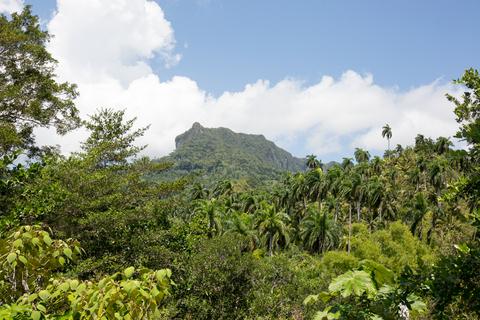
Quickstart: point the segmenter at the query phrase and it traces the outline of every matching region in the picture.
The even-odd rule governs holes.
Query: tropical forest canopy
[[[478,319],[480,315],[480,245],[477,233],[480,223],[480,75],[476,69],[468,69],[454,82],[465,89],[461,98],[447,95],[458,122],[457,138],[467,142],[467,149],[454,149],[450,138],[418,136],[409,146],[389,145],[395,129],[386,124],[382,129],[386,150],[383,157],[372,157],[368,151],[357,148],[340,163],[325,165],[313,154],[299,160],[260,136],[237,135],[227,129],[205,129],[198,124],[177,139],[177,150],[170,156],[156,161],[140,155],[144,147],[135,142],[149,128],[140,128],[121,111],[105,108],[82,120],[73,100],[79,95],[74,84],[58,82],[55,77],[56,61],[45,48],[51,36],[40,28],[38,19],[27,6],[21,13],[0,17],[0,319],[454,319]],[[55,128],[60,135],[82,126],[89,132],[79,152],[64,156],[54,147],[37,145],[33,131],[38,127]]]

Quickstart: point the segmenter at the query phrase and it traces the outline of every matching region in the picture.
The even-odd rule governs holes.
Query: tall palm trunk
[[[362,197],[360,197],[360,198],[356,205],[357,217],[357,222],[360,222],[361,218],[361,201]]]
[[[350,254],[351,248],[351,242],[352,224],[352,207],[350,203],[349,206],[349,230],[348,241],[347,248],[348,254]]]
[[[335,201],[335,210],[334,217],[334,221],[337,222],[339,209],[339,202],[337,201]]]
[[[214,228],[216,229],[215,219],[213,215],[211,213],[209,216],[209,230],[210,228],[208,235],[209,238],[212,238],[215,233]]]
[[[383,201],[381,201],[379,206],[378,211],[380,223],[382,223],[382,219],[383,205]]]
[[[273,235],[274,234],[270,233],[269,234],[268,246],[269,256],[273,256]]]
[[[437,210],[433,210],[432,215],[431,227],[430,228],[427,233],[427,243],[430,244],[431,244],[433,233],[437,225],[438,216],[442,209],[442,203],[440,202],[439,201]],[[438,191],[437,195],[439,193]]]

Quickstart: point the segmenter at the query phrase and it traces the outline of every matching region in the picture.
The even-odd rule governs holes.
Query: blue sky
[[[238,131],[263,134],[297,155],[315,153],[325,160],[338,159],[351,154],[354,147],[359,146],[381,155],[385,144],[378,133],[385,122],[391,123],[394,134],[393,143],[409,144],[416,133],[452,136],[456,127],[449,104],[444,101],[444,94],[455,89],[449,83],[468,67],[478,67],[480,47],[477,18],[480,2],[475,0],[448,1],[444,0],[400,1],[369,0],[361,1],[283,1],[158,0],[153,7],[151,0],[110,0],[105,2],[89,0],[58,0],[63,6],[58,15],[56,0],[25,0],[41,18],[54,36],[51,49],[60,62],[60,74],[70,81],[78,83],[82,97],[78,104],[85,115],[92,112],[93,103],[119,104],[139,117],[139,122],[152,124],[150,138],[145,139],[151,146],[151,155],[166,154],[173,148],[173,138],[197,120],[208,126],[226,126]],[[182,58],[172,66],[166,66],[177,54]],[[117,17],[130,10],[134,19]],[[154,36],[167,39],[160,44]],[[122,10],[112,9],[112,2]],[[112,35],[112,30],[119,30],[119,35]],[[89,73],[84,70],[86,65],[91,67]],[[105,51],[98,43],[105,43]]]
[[[398,86],[403,89],[427,83],[439,77],[447,81],[457,77],[466,67],[479,65],[480,42],[475,40],[478,36],[478,13],[480,9],[480,0],[424,0],[388,1],[382,0],[350,1],[341,0],[329,1],[277,1],[163,0],[158,2],[173,26],[178,46],[177,51],[182,54],[182,62],[166,71],[162,63],[156,63],[155,68],[165,77],[184,75],[196,80],[203,89],[216,94],[243,89],[244,84],[267,78],[275,83],[286,77],[292,77],[309,82],[316,82],[325,74],[340,76],[347,68],[362,73],[372,73],[377,83],[388,86]],[[44,20],[48,20],[55,7],[55,0],[27,0]]]

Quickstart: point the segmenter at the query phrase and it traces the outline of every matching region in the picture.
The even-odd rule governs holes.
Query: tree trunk
[[[338,201],[336,201],[335,205],[335,209],[334,220],[336,223],[338,218],[339,205]]]
[[[269,245],[268,243],[269,256],[272,256],[273,254],[273,236],[271,233],[269,236]]]
[[[351,248],[351,241],[352,223],[352,207],[350,203],[349,208],[349,232],[348,239],[347,250],[348,254],[350,254]]]
[[[361,216],[361,202],[359,201],[358,200],[356,208],[357,212],[357,222],[360,222]]]
[[[382,217],[383,205],[383,201],[382,201],[379,206],[378,210],[380,223],[382,223]]]
[[[427,233],[427,243],[430,244],[431,244],[432,236],[437,224],[438,215],[442,208],[442,204],[440,201],[438,204],[438,209],[433,211],[432,216],[432,218],[431,227]]]

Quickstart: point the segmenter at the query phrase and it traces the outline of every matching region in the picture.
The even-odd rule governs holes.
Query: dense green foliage
[[[48,33],[40,30],[38,18],[32,15],[28,5],[23,12],[19,14],[14,13],[9,21],[5,15],[0,15],[0,153],[8,153],[24,149],[36,154],[40,149],[35,143],[35,139],[33,131],[34,127],[55,127],[58,133],[62,134],[78,126],[79,124],[78,112],[74,105],[73,100],[77,95],[75,86],[68,83],[56,83],[54,71],[56,62],[44,47],[49,39]]]
[[[381,135],[388,140],[384,157],[372,157],[367,150],[355,149],[352,158],[345,158],[341,164],[324,165],[313,154],[301,163],[262,137],[236,134],[226,129],[206,129],[197,124],[177,139],[177,150],[167,159],[178,163],[155,161],[138,156],[143,147],[134,144],[147,128],[135,129],[135,119],[125,119],[124,112],[103,109],[82,123],[91,134],[82,144],[82,151],[65,157],[54,152],[28,156],[36,147],[28,134],[28,142],[2,149],[0,156],[0,319],[431,319],[478,319],[480,287],[480,243],[477,235],[480,225],[479,110],[480,75],[471,68],[457,82],[468,90],[460,98],[450,97],[460,126],[458,137],[466,140],[469,150],[454,150],[448,137],[432,139],[419,134],[412,145],[390,149],[389,143],[395,129],[386,124]],[[42,35],[38,50],[43,51],[49,34],[41,32],[28,8],[21,15],[1,18],[0,39],[8,38],[20,18],[32,22],[30,33]],[[24,104],[18,95],[8,108],[22,112]],[[23,119],[11,119],[14,128],[24,127]],[[53,96],[59,93],[56,86],[43,89]],[[38,112],[46,117],[53,116],[48,109],[40,108]],[[199,169],[200,175],[179,175]],[[258,184],[257,178],[269,183]]]

